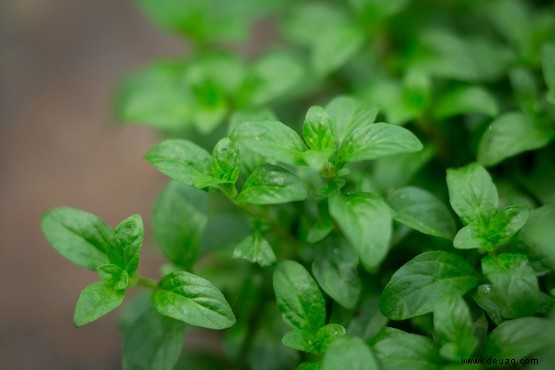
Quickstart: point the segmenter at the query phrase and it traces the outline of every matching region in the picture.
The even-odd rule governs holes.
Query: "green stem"
[[[155,289],[157,286],[157,284],[155,280],[138,275],[137,277],[136,284],[138,286],[146,287],[148,288]]]

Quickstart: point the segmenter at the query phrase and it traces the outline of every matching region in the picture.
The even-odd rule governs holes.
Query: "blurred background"
[[[62,0],[0,0],[0,369],[120,369],[120,340],[115,323],[117,316],[113,314],[81,329],[74,328],[72,321],[74,306],[82,287],[96,280],[95,274],[66,261],[48,245],[40,230],[40,216],[49,208],[65,205],[87,210],[103,218],[112,226],[133,213],[142,214],[148,227],[152,204],[166,179],[141,158],[157,139],[153,131],[142,127],[118,126],[113,119],[111,103],[114,87],[123,74],[156,58],[181,54],[186,50],[181,42],[159,32],[141,15],[132,2],[104,0],[86,1]],[[152,247],[152,234],[148,228],[141,268],[145,274],[156,274],[161,260]]]

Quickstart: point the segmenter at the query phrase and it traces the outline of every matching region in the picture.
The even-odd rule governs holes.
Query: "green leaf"
[[[180,321],[161,315],[150,307],[149,310],[135,320],[126,333],[123,342],[123,370],[165,370],[172,369],[177,362],[183,346],[184,324]]]
[[[495,324],[499,325],[503,320],[502,314],[504,303],[495,290],[491,284],[482,284],[477,287],[476,291],[473,295],[473,298],[480,307],[485,310],[488,315]]]
[[[342,326],[338,324],[331,323],[326,325],[319,329],[316,335],[315,344],[316,348],[318,349],[318,353],[325,352],[328,348],[336,339],[344,336],[347,330]]]
[[[393,320],[402,320],[431,312],[437,301],[446,294],[461,295],[475,287],[480,281],[475,270],[466,260],[454,254],[442,251],[431,251],[420,254],[408,262],[395,272],[381,295],[380,309],[384,315]]]
[[[540,97],[536,80],[533,74],[529,70],[522,68],[515,68],[510,71],[509,77],[516,99],[521,111],[528,115],[533,115],[538,112],[540,105]]]
[[[42,230],[48,241],[60,254],[75,264],[79,265],[94,271],[99,266],[109,263],[106,253],[112,235],[112,231],[105,223],[102,219],[90,213],[80,210],[67,207],[51,209],[43,215],[41,222]]]
[[[283,168],[271,165],[266,165],[256,169],[247,179],[240,193],[236,199],[239,202],[244,202],[264,205],[284,203],[303,200],[307,197],[307,191],[304,184],[300,178]]]
[[[116,105],[118,119],[125,122],[132,122],[144,124],[163,130],[174,130],[186,128],[192,124],[192,119],[194,114],[192,101],[194,101],[193,92],[184,82],[184,74],[187,67],[183,62],[163,62],[133,74],[126,78],[120,86]]]
[[[273,285],[279,310],[280,310],[286,323],[294,329],[300,329],[315,333],[324,326],[326,313],[325,301],[316,283],[305,268],[296,261],[286,260],[279,263],[274,272],[273,279]]]
[[[400,369],[423,370],[438,370],[443,369],[443,362],[440,357],[437,345],[429,338],[419,335],[406,333],[400,330],[386,327],[378,337],[374,339],[375,343],[373,347],[376,354],[377,358],[381,360],[383,370],[396,370]]]
[[[388,17],[400,12],[408,6],[411,2],[411,0],[391,0],[387,1],[373,0],[350,0],[349,2],[360,15],[366,20],[373,23],[379,19]]]
[[[216,145],[213,151],[210,169],[212,176],[221,181],[227,183],[235,184],[238,178],[240,169],[240,162],[239,149],[235,143],[228,138],[222,138]]]
[[[307,237],[307,241],[310,243],[316,243],[320,241],[330,234],[334,227],[332,220],[327,216],[316,221],[309,230]]]
[[[409,152],[416,152],[422,150],[423,146],[416,136],[406,129],[400,126],[384,123],[376,123],[364,126],[353,131],[345,140],[342,146],[340,147],[338,156],[341,162],[353,162],[372,159]]]
[[[192,325],[212,329],[222,329],[227,328],[235,324],[235,317],[228,303],[220,290],[208,281],[202,278],[184,271],[177,271],[164,276],[159,282],[157,287],[152,296],[152,304],[160,314],[179,320]]]
[[[282,343],[286,346],[290,348],[308,353],[315,354],[319,353],[315,346],[315,335],[305,330],[296,329],[287,333],[282,339]]]
[[[252,121],[248,122],[244,122],[235,128],[231,134],[231,139],[237,143],[240,147],[248,147],[250,151],[255,152],[270,161],[280,161],[289,164],[297,164],[300,159],[300,155],[306,150],[306,146],[296,132],[292,129],[280,122],[274,121]]]
[[[542,67],[545,82],[550,91],[552,98],[555,93],[555,43],[550,43],[545,45],[542,49],[541,53]],[[551,100],[551,104],[555,104],[555,101]]]
[[[81,293],[77,302],[74,314],[74,322],[77,327],[80,327],[92,322],[105,315],[119,306],[123,301],[125,293],[125,290],[115,290],[112,286],[105,282],[101,281],[92,284],[86,287]]]
[[[322,370],[335,370],[345,368],[345,369],[360,370],[378,370],[380,367],[375,355],[367,344],[359,338],[355,337],[341,337],[332,342],[324,355],[322,365]]]
[[[277,260],[272,248],[266,239],[264,239],[259,231],[256,231],[244,239],[235,247],[233,254],[233,258],[241,258],[258,264],[263,267],[269,266],[275,263]]]
[[[160,194],[156,202],[152,217],[152,225],[155,238],[165,257],[174,265],[188,270],[197,258],[200,242],[205,232],[208,221],[208,195],[204,192],[179,183],[172,180]]]
[[[315,151],[321,151],[333,148],[334,144],[334,138],[335,134],[331,120],[325,110],[319,106],[312,106],[308,111],[303,126],[303,136],[308,146]]]
[[[398,188],[408,185],[413,177],[422,170],[435,154],[432,146],[427,146],[421,151],[414,153],[408,153],[380,158],[373,162],[374,168],[373,177],[379,187],[384,193],[392,190]]]
[[[442,346],[439,353],[445,358],[454,361],[458,361],[462,358],[467,358],[471,356],[478,344],[478,342],[473,333],[474,329],[470,311],[463,298],[458,296],[448,295],[437,302],[433,309],[434,332],[435,336]]]
[[[491,117],[496,117],[499,113],[499,108],[496,100],[494,96],[482,87],[474,86],[467,86],[451,91],[441,97],[434,109],[434,115],[436,119],[441,120],[453,116],[463,114],[480,114]]]
[[[460,249],[480,249],[486,251],[493,251],[495,246],[488,240],[482,229],[482,226],[476,223],[472,223],[464,227],[458,231],[454,239],[453,244],[454,247]]]
[[[351,309],[355,307],[360,295],[361,287],[361,282],[359,278],[357,269],[358,261],[358,254],[348,245],[337,245],[335,244],[319,251],[315,258],[312,265],[312,272],[316,280],[323,290],[342,306]]]
[[[528,11],[528,7],[526,3],[518,0],[499,0],[486,3],[487,14],[493,25],[500,35],[517,48],[521,54],[531,47],[531,30],[530,23],[532,20]]]
[[[335,132],[335,141],[339,146],[356,128],[364,127],[374,122],[378,113],[377,108],[368,108],[353,98],[345,96],[340,96],[335,98],[326,105],[325,109],[329,116],[333,125]]]
[[[318,33],[313,34],[313,41],[311,47],[310,61],[316,73],[321,76],[328,74],[340,67],[355,55],[363,46],[365,39],[365,34],[364,29],[358,26],[354,21],[350,23],[342,23],[333,25],[327,24],[325,28],[320,28]]]
[[[517,112],[504,114],[495,120],[484,133],[479,143],[477,156],[480,163],[486,166],[491,166],[499,163],[505,159],[521,153],[527,151],[540,148],[548,144],[555,136],[553,129],[540,120]]]
[[[176,139],[170,139],[162,142],[154,146],[146,153],[145,158],[148,161],[157,169],[164,174],[186,185],[193,185],[196,177],[199,175],[207,175],[210,164],[210,155],[206,150],[191,142],[186,140]]]
[[[487,237],[490,242],[495,246],[499,246],[509,241],[525,224],[529,215],[529,211],[527,207],[514,205],[516,206],[509,206],[497,213],[491,221]]]
[[[533,253],[543,258],[546,264],[555,270],[555,250],[553,247],[553,242],[555,239],[555,215],[555,204],[547,204],[532,211],[525,226],[523,228],[520,233],[520,238],[530,249]]]
[[[138,267],[144,236],[144,228],[141,216],[137,214],[135,214],[123,221],[114,229],[113,236],[111,243],[107,250],[108,257],[111,263],[118,266],[127,271],[130,276],[134,275]]]
[[[388,203],[395,213],[394,219],[414,229],[426,234],[444,238],[451,240],[455,232],[455,222],[445,205],[432,194],[422,189],[414,187],[407,187],[396,190],[388,196]]]
[[[97,271],[101,279],[115,290],[122,290],[127,288],[129,284],[129,276],[127,271],[114,264],[105,264],[107,265],[102,265],[97,268]]]
[[[552,321],[543,318],[533,317],[525,317],[503,322],[489,334],[485,347],[484,358],[492,357],[495,358],[525,358],[529,356],[543,348],[548,348],[549,345],[553,345],[553,331],[555,328]]]
[[[485,256],[482,260],[482,269],[485,274],[503,303],[501,315],[506,318],[512,318],[530,316],[536,313],[538,308],[537,302],[540,292],[536,276],[525,255],[509,253],[503,253],[496,257],[490,256]]]
[[[351,244],[357,252],[364,266],[370,270],[377,268],[383,260],[388,252],[392,229],[391,212],[388,206],[381,198],[376,195],[368,193],[354,193],[343,196],[337,192],[333,192],[329,198],[329,208],[331,216],[337,223]]]
[[[498,197],[497,190],[488,172],[481,165],[472,163],[466,166],[456,169],[451,168],[447,170],[447,182],[451,206],[466,225],[475,222],[481,225],[485,225],[494,215],[497,211],[498,207]]]

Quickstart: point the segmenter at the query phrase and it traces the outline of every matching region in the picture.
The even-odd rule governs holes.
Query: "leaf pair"
[[[510,240],[524,225],[528,217],[528,209],[521,206],[510,206],[498,212],[499,200],[497,190],[488,172],[479,164],[473,163],[461,168],[447,170],[447,182],[451,205],[466,226],[459,230],[454,240],[454,247],[462,249],[470,249],[474,248],[486,251],[492,251]]]
[[[82,291],[76,306],[74,320],[76,326],[82,326],[97,319],[111,311],[122,303],[126,289],[137,270],[144,237],[144,228],[140,215],[134,215],[123,221],[113,231],[100,218],[84,211],[66,207],[54,209],[46,213],[42,219],[42,228],[45,235],[52,246],[65,257],[76,264],[97,271],[102,281],[90,285]]]

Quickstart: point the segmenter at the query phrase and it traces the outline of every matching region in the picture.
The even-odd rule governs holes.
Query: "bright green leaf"
[[[161,315],[150,307],[149,310],[135,320],[125,334],[123,342],[123,370],[165,370],[172,369],[176,363],[182,350],[184,330],[184,323],[180,321]]]
[[[297,164],[302,153],[306,150],[306,146],[296,132],[292,129],[280,122],[274,121],[251,121],[249,122],[244,122],[235,128],[231,134],[231,139],[237,143],[240,147],[248,147],[250,151],[257,153],[270,161],[280,161],[289,164]]]
[[[422,150],[423,146],[416,136],[406,129],[400,126],[384,123],[375,123],[369,125],[363,126],[353,131],[345,140],[339,151],[339,157],[341,162],[355,162],[365,160],[369,160],[392,155],[410,152],[416,152]]]
[[[486,251],[493,251],[495,246],[488,240],[485,234],[484,234],[480,225],[476,223],[472,223],[459,230],[455,236],[453,243],[453,247],[460,249],[478,249]]]
[[[260,232],[255,232],[244,239],[235,247],[233,254],[233,258],[242,258],[258,264],[263,267],[269,266],[275,263],[277,260],[272,248],[266,239],[263,238]]]
[[[109,263],[106,253],[112,235],[112,231],[105,223],[102,219],[90,213],[80,210],[67,207],[53,209],[44,214],[41,221],[42,230],[50,244],[63,256],[77,265],[82,266],[94,271],[99,266]]]
[[[115,290],[122,290],[127,288],[129,284],[129,276],[127,271],[116,265],[112,264],[105,264],[107,265],[102,265],[97,268],[97,271],[101,279]]]
[[[333,125],[335,132],[335,142],[341,144],[352,132],[358,128],[367,126],[375,121],[378,111],[377,109],[371,107],[367,107],[353,98],[344,96],[340,96],[335,98],[326,105],[325,109],[329,116]]]
[[[210,154],[204,149],[189,141],[178,139],[170,139],[162,142],[151,148],[145,155],[145,159],[149,161],[157,169],[164,174],[186,185],[194,185],[195,177],[207,174],[210,164]]]
[[[326,325],[319,329],[316,335],[315,344],[316,348],[318,349],[318,353],[325,352],[330,345],[332,343],[338,338],[342,337],[346,334],[346,329],[342,326],[338,324],[331,323]]]
[[[452,240],[455,230],[455,222],[445,205],[432,194],[419,188],[413,187],[407,187],[396,190],[388,196],[388,203],[395,212],[394,219],[410,227],[423,233]]]
[[[240,193],[237,197],[237,201],[263,205],[284,203],[303,200],[307,197],[307,191],[301,179],[287,170],[273,165],[267,165],[258,168],[248,177]]]
[[[329,346],[324,356],[322,364],[322,370],[335,370],[343,368],[353,370],[377,370],[381,368],[373,352],[367,344],[359,338],[355,337],[341,337],[332,342]]]
[[[311,333],[304,330],[296,329],[287,333],[282,339],[282,343],[286,346],[290,348],[308,353],[315,354],[319,353],[315,346],[315,336]]]
[[[445,118],[461,114],[480,114],[491,117],[497,116],[499,112],[499,108],[496,100],[494,96],[482,87],[472,86],[467,86],[450,92],[447,94],[441,97],[434,109],[434,116],[438,119],[445,119]]]
[[[408,262],[395,272],[382,293],[380,308],[384,315],[393,320],[402,320],[427,313],[432,311],[437,301],[446,294],[461,295],[473,288],[479,283],[479,278],[473,267],[464,259],[454,254],[442,251],[431,251],[420,254]]]
[[[334,142],[334,136],[335,134],[331,120],[325,110],[319,106],[312,106],[308,111],[303,126],[303,136],[308,146],[312,149],[318,151],[327,150],[325,149],[333,148]]]
[[[207,208],[208,204],[208,195],[204,192],[176,182],[171,182],[162,192],[158,198],[154,209],[152,219],[154,235],[158,244],[167,259],[175,265],[185,269],[189,269],[197,257],[200,243],[208,222]]]
[[[521,113],[506,113],[495,120],[485,131],[479,143],[477,156],[480,163],[486,166],[491,166],[497,164],[505,159],[521,153],[527,151],[540,148],[548,144],[555,136],[555,131],[539,119],[528,116]]]
[[[473,163],[457,169],[447,169],[447,182],[451,206],[466,225],[475,222],[481,225],[485,225],[494,215],[497,211],[499,202],[498,197],[497,190],[488,172],[481,165]]]
[[[114,229],[113,236],[110,245],[107,250],[108,257],[111,263],[116,265],[127,271],[131,277],[134,275],[138,267],[144,236],[144,228],[141,216],[137,214],[135,214],[123,221]]]
[[[160,314],[179,320],[189,324],[211,329],[222,329],[227,328],[235,324],[235,317],[229,305],[220,290],[208,281],[202,278],[184,271],[177,271],[164,276],[159,282],[157,287],[152,296],[152,304]]]
[[[213,151],[211,163],[210,167],[211,173],[214,177],[225,182],[233,184],[237,181],[240,169],[240,163],[239,150],[236,144],[228,138],[222,138],[216,145]]]
[[[92,284],[83,289],[77,302],[74,315],[74,322],[77,327],[80,327],[92,322],[105,315],[119,306],[123,301],[125,293],[125,290],[115,290],[112,286],[105,282],[101,281]]]
[[[337,223],[351,244],[358,253],[361,260],[365,267],[370,270],[377,268],[388,252],[392,229],[391,212],[386,203],[379,197],[373,194],[367,193],[355,193],[342,196],[339,192],[335,192],[330,195],[329,202],[329,208],[331,216]]]
[[[325,301],[316,283],[305,268],[296,261],[286,260],[279,263],[273,275],[273,284],[278,306],[286,323],[294,329],[300,329],[315,333],[324,326],[326,313]]]

